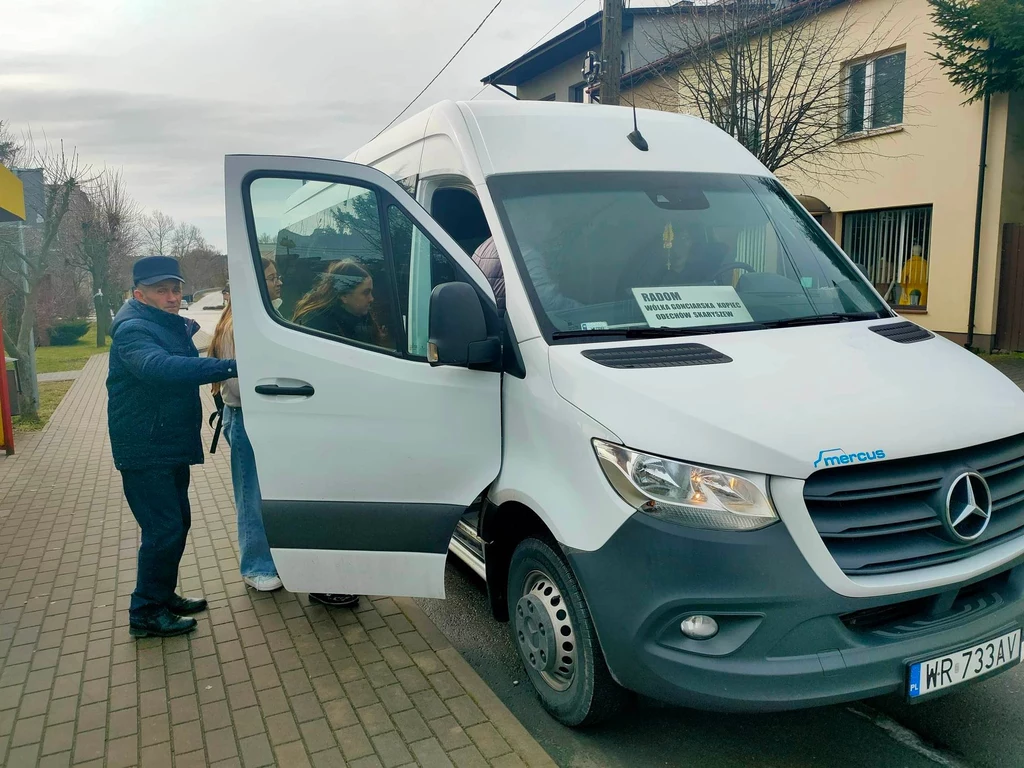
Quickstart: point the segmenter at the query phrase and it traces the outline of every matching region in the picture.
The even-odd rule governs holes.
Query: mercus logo
[[[812,466],[816,468],[822,465],[829,467],[874,461],[886,458],[885,452],[881,450],[863,451],[850,453],[840,448],[821,450],[817,459]]]

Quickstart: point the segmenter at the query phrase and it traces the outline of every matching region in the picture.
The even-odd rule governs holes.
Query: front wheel
[[[526,671],[546,710],[559,721],[568,726],[590,725],[606,719],[621,709],[627,698],[626,692],[613,680],[605,662],[593,624],[577,580],[562,554],[547,541],[529,537],[518,545],[510,560],[508,587],[509,625],[513,640]]]

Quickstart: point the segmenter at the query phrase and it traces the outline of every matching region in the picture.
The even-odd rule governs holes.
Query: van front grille
[[[921,568],[961,560],[1024,534],[1024,434],[966,449],[897,460],[831,467],[812,474],[805,484],[804,498],[815,527],[840,568],[849,575],[883,574]],[[950,481],[963,471],[976,471],[988,482],[992,498],[992,515],[986,531],[976,540],[965,544],[953,541],[942,524]]]

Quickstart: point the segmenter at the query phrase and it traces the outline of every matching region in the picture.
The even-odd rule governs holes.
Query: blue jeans
[[[231,448],[231,472],[236,509],[240,556],[240,569],[243,577],[276,576],[277,570],[272,558],[263,522],[261,494],[253,449],[245,430],[242,409],[225,406],[223,416],[223,433]]]
[[[185,548],[191,519],[188,491],[190,479],[190,467],[186,464],[142,470],[121,470],[125,496],[142,532],[141,543],[138,553],[137,584],[131,598],[129,611],[131,619],[141,620],[167,604],[173,597],[177,583],[179,563]]]

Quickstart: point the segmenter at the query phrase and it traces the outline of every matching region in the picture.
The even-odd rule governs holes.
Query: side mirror
[[[499,369],[501,360],[501,345],[499,339],[488,335],[487,324],[482,303],[476,291],[467,283],[453,282],[436,286],[432,291],[429,310],[429,335],[428,360],[432,366],[445,365],[481,369]]]

